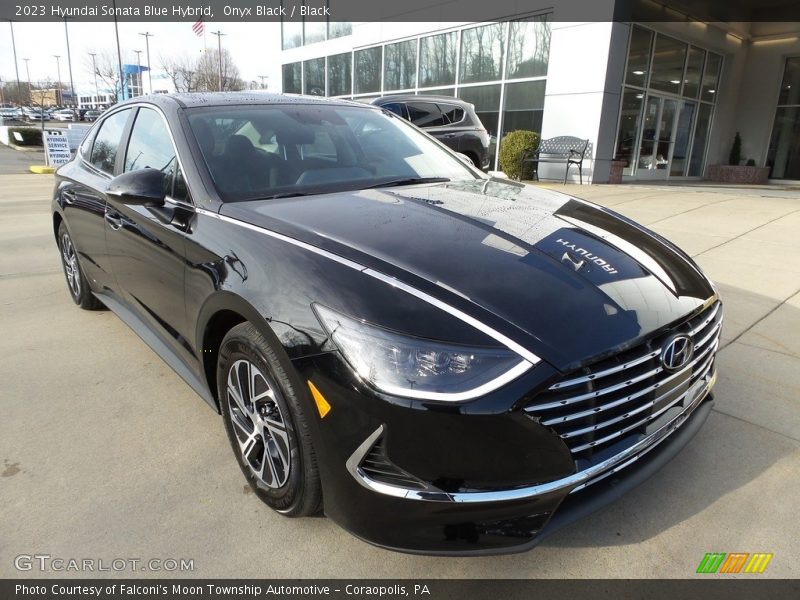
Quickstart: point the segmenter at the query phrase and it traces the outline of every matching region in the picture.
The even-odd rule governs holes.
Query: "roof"
[[[243,91],[245,92],[204,92],[192,93],[158,94],[132,98],[132,102],[145,100],[157,104],[176,103],[184,108],[211,106],[275,104],[313,104],[359,106],[368,106],[362,103],[358,103],[347,100],[326,98],[325,97],[288,94],[279,94],[264,92]]]

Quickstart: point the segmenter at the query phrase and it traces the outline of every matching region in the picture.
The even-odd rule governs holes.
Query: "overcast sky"
[[[280,67],[278,60],[280,48],[280,24],[265,22],[241,23],[214,23],[206,23],[205,43],[209,46],[216,45],[218,39],[209,32],[219,30],[226,34],[222,39],[223,46],[229,50],[245,81],[260,81],[258,75],[270,75],[266,82],[273,89],[279,88]],[[64,23],[15,23],[14,28],[20,81],[27,81],[24,58],[29,58],[31,80],[35,82],[49,78],[54,82],[57,78],[56,55],[61,55],[61,78],[66,87],[69,81]],[[150,39],[150,53],[154,69],[158,69],[161,56],[189,54],[199,55],[204,46],[204,39],[195,35],[190,22],[172,23],[147,22],[143,23],[118,23],[123,63],[136,64],[135,50],[142,50],[141,63],[146,66],[145,39],[137,33],[148,31],[154,34]],[[69,22],[69,33],[73,73],[76,92],[94,92],[94,81],[91,71],[89,52],[110,51],[117,54],[113,23],[93,23]],[[0,23],[0,77],[4,81],[16,80],[9,23]]]

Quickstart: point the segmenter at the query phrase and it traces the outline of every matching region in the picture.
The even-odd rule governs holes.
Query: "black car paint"
[[[576,468],[567,446],[552,432],[518,409],[562,373],[668,330],[673,323],[700,310],[715,291],[688,257],[653,234],[606,209],[566,196],[534,191],[509,182],[477,179],[476,184],[443,184],[350,192],[300,198],[221,204],[182,113],[187,97],[142,99],[107,112],[148,105],[161,111],[169,124],[194,205],[167,200],[165,206],[128,206],[106,193],[113,174],[100,173],[79,157],[58,170],[53,206],[55,230],[65,220],[94,291],[214,406],[215,343],[219,343],[221,326],[248,319],[280,343],[295,368],[298,385],[312,380],[333,408],[327,417],[310,423],[319,458],[326,514],[359,537],[383,546],[421,552],[507,551],[528,548],[567,495],[567,489],[523,501],[487,503],[467,506],[412,501],[378,495],[358,484],[344,466],[349,456],[378,426],[386,425],[388,454],[394,463],[447,489],[490,489],[546,482],[573,474]],[[447,404],[389,396],[367,386],[354,375],[330,341],[311,308],[312,301],[407,334],[467,344],[492,345],[494,341],[454,317],[347,264],[348,260],[394,277],[474,317],[541,356],[545,361],[504,387],[467,403]],[[579,274],[550,246],[553,231],[572,237],[623,270],[607,277],[610,288],[631,277],[663,295],[663,312],[644,315],[642,307],[624,306],[597,287],[598,268]],[[525,242],[490,210],[500,206],[537,218],[552,234]],[[628,242],[661,266],[660,279],[610,241],[604,231]],[[489,210],[484,214],[464,214],[464,201]],[[264,102],[263,98],[222,97],[218,102]],[[339,261],[308,249],[309,245],[344,259]],[[503,444],[479,443],[485,439],[504,440]],[[579,221],[594,227],[591,232],[578,226]],[[317,414],[308,394],[309,414]],[[121,171],[122,151],[114,175]]]

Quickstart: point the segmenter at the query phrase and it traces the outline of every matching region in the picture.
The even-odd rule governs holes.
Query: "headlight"
[[[510,350],[500,347],[472,347],[429,340],[406,335],[363,322],[315,304],[314,310],[333,341],[349,364],[360,377],[378,389],[389,394],[406,397],[445,401],[461,401],[475,398],[495,390],[528,370],[533,365]]]

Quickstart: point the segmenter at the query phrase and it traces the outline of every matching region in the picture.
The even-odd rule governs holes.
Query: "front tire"
[[[295,517],[313,515],[321,509],[321,486],[306,413],[293,380],[287,371],[288,358],[281,362],[278,351],[252,323],[243,323],[230,330],[223,340],[219,350],[217,377],[218,396],[227,434],[238,463],[252,490],[266,504],[284,516]]]
[[[86,310],[97,310],[104,307],[93,294],[80,266],[77,252],[65,225],[62,221],[58,229],[58,246],[60,251],[62,266],[65,275],[70,296],[77,305]]]

